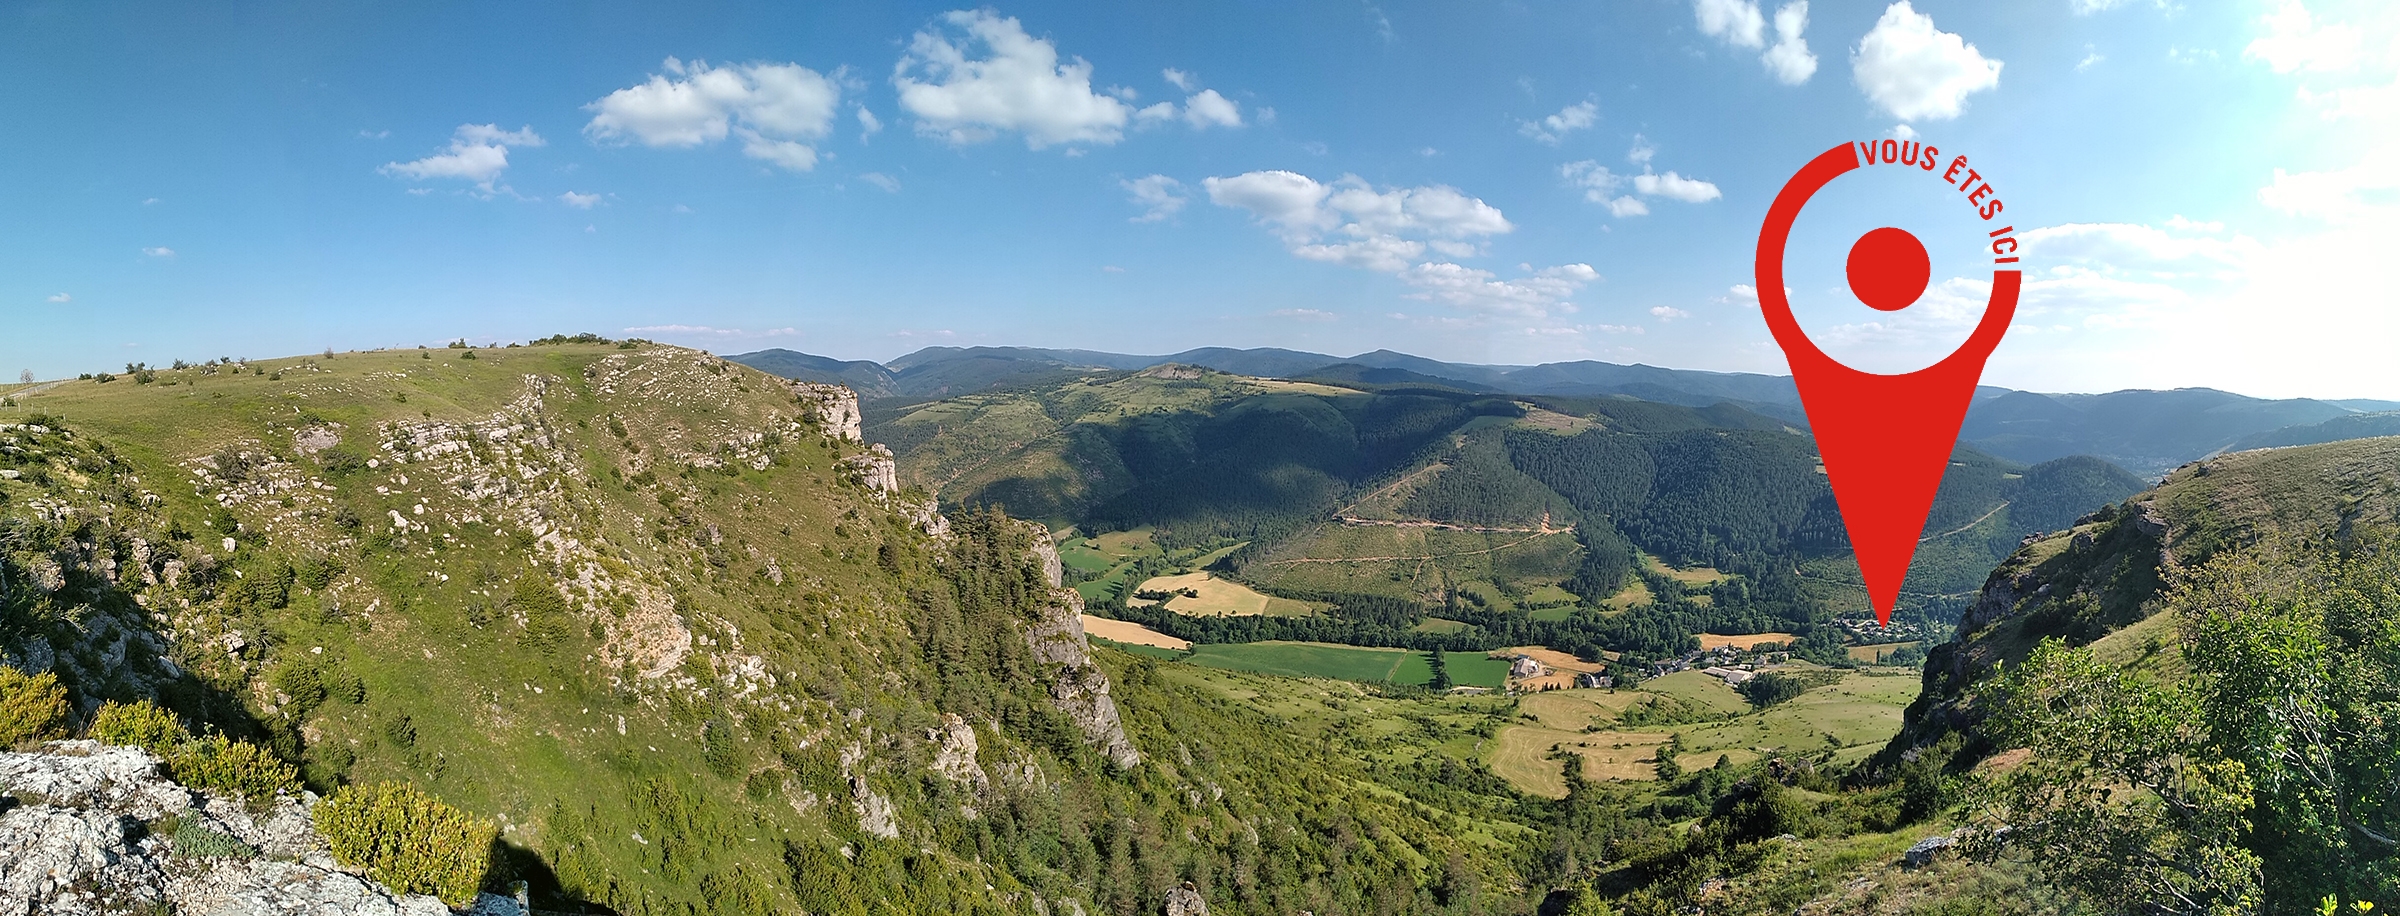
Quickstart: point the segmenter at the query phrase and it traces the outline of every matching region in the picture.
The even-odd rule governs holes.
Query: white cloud
[[[954,11],[941,17],[943,24],[966,33],[954,42],[952,36],[931,31],[918,31],[897,65],[892,80],[898,88],[901,106],[918,119],[918,132],[956,144],[982,142],[1003,131],[1021,132],[1030,148],[1077,143],[1115,144],[1133,111],[1121,100],[1092,91],[1090,63],[1077,58],[1063,64],[1053,43],[1027,35],[1018,20],[983,11]],[[969,56],[980,49],[984,57]]]
[[[1579,263],[1548,268],[1513,280],[1499,280],[1494,273],[1451,263],[1423,263],[1407,269],[1401,280],[1418,289],[1410,298],[1440,301],[1466,311],[1531,318],[1547,318],[1554,312],[1575,310],[1566,300],[1583,286],[1600,278],[1596,271],[1588,265]]]
[[[163,247],[146,247],[141,250],[147,256],[158,258],[169,258],[173,257],[177,254],[172,248]]]
[[[1211,177],[1203,180],[1203,186],[1214,204],[1248,210],[1260,221],[1276,225],[1287,238],[1308,236],[1333,226],[1332,215],[1323,211],[1319,205],[1331,194],[1331,188],[1297,173],[1279,170],[1249,172],[1225,178]]]
[[[1499,209],[1448,186],[1379,189],[1352,175],[1325,184],[1289,171],[1263,171],[1204,179],[1202,184],[1214,204],[1248,211],[1263,225],[1277,233],[1294,256],[1394,275],[1414,290],[1409,297],[1441,302],[1482,316],[1499,315],[1538,318],[1575,310],[1567,298],[1599,275],[1586,264],[1572,264],[1538,270],[1523,266],[1526,275],[1506,280],[1491,272],[1454,263],[1419,261],[1429,249],[1455,258],[1480,254],[1479,242],[1515,229]]]
[[[155,205],[161,202],[161,199],[156,197],[151,197],[143,200],[142,203],[145,206]]]
[[[1700,31],[1739,48],[1756,49],[1765,46],[1764,35],[1765,20],[1755,0],[1694,0],[1694,9]]]
[[[2002,62],[1988,59],[1958,34],[1938,31],[1930,17],[1916,12],[1907,0],[1890,5],[1870,32],[1862,38],[1852,57],[1854,79],[1870,101],[1895,117],[1908,121],[1953,119],[1962,113],[1968,95],[1997,88]]]
[[[2275,73],[2291,73],[2297,71],[2334,71],[2351,69],[2359,62],[2363,33],[2355,26],[2317,23],[2305,4],[2297,0],[2280,0],[2273,11],[2260,18],[2266,33],[2252,41],[2244,50],[2244,58],[2264,61]]]
[[[655,334],[665,336],[737,338],[758,338],[796,336],[796,328],[786,327],[753,332],[748,330],[735,328],[719,328],[702,325],[669,324],[663,325],[624,328],[621,332],[631,334]]]
[[[358,133],[358,137],[362,139],[378,140],[387,138],[391,135],[388,129],[373,131],[361,129]]]
[[[2087,54],[2073,68],[2078,72],[2084,72],[2106,60],[2105,55],[2097,52],[2094,46],[2087,44],[2086,48]]]
[[[1174,68],[1167,68],[1162,71],[1163,78],[1169,83],[1181,91],[1190,92],[1197,84],[1196,79],[1190,74]]]
[[[1793,0],[1779,7],[1774,19],[1777,41],[1761,55],[1761,62],[1778,81],[1787,85],[1798,85],[1806,82],[1816,71],[1818,63],[1816,56],[1809,50],[1803,37],[1807,22],[1808,0]]]
[[[1167,176],[1154,174],[1129,181],[1120,181],[1120,185],[1132,195],[1129,201],[1145,209],[1142,214],[1131,218],[1132,222],[1154,222],[1164,220],[1179,212],[1189,200],[1183,193],[1184,187],[1179,181]]]
[[[873,112],[862,105],[856,109],[856,117],[861,127],[861,137],[862,141],[880,131],[883,126],[880,120]]]
[[[1184,110],[1184,120],[1195,129],[1204,129],[1210,126],[1239,127],[1243,124],[1237,103],[1223,97],[1215,90],[1209,88],[1187,98]]]
[[[868,183],[888,193],[898,193],[902,186],[899,180],[889,175],[878,172],[867,172],[859,175],[859,179]]]
[[[571,191],[561,192],[557,199],[571,207],[588,210],[592,208],[602,200],[601,195],[580,193]]]
[[[1649,309],[1649,313],[1663,322],[1668,322],[1680,318],[1689,317],[1689,312],[1677,308],[1666,306],[1657,306]]]
[[[1557,113],[1535,121],[1522,122],[1519,133],[1543,143],[1555,145],[1565,134],[1593,126],[1597,121],[1597,102],[1588,100],[1566,107]]]
[[[1888,135],[1893,138],[1901,140],[1913,140],[1919,138],[1919,133],[1910,125],[1903,123],[1894,125]]]
[[[1627,154],[1627,160],[1631,163],[1639,165],[1646,165],[1654,158],[1656,151],[1643,135],[1637,134],[1634,138],[1633,143]]]
[[[1721,198],[1721,192],[1713,183],[1685,177],[1673,171],[1660,175],[1646,170],[1640,175],[1620,175],[1590,159],[1561,165],[1560,173],[1570,186],[1581,188],[1587,201],[1606,205],[1614,217],[1645,216],[1649,211],[1648,205],[1636,196],[1618,193],[1629,185],[1634,193],[1646,197],[1663,197],[1690,203],[1700,203]],[[1638,160],[1647,163],[1652,151],[1645,146],[1636,146]]]
[[[51,296],[47,297],[47,301],[53,303],[67,303],[72,301],[72,295],[62,292]]]
[[[754,64],[713,67],[704,61],[682,62],[670,56],[663,65],[672,76],[653,74],[644,84],[618,90],[584,107],[595,114],[583,132],[595,142],[639,142],[649,147],[690,148],[721,141],[731,134],[743,138],[745,155],[794,171],[813,170],[818,155],[808,143],[828,133],[839,104],[841,88],[836,79],[795,64]]]
[[[382,173],[417,179],[454,178],[472,181],[487,193],[494,191],[494,183],[508,165],[509,147],[541,147],[546,142],[529,127],[514,131],[504,131],[491,124],[465,124],[456,129],[446,152],[409,162],[390,162],[379,168]]]
[[[1283,309],[1272,312],[1269,316],[1299,321],[1323,323],[1338,320],[1338,315],[1328,311],[1305,308],[1296,308],[1292,309]]]
[[[1133,115],[1137,124],[1145,126],[1163,123],[1173,120],[1178,113],[1176,104],[1169,102],[1160,102],[1136,110]]]
[[[1713,183],[1684,177],[1670,170],[1663,175],[1645,174],[1633,176],[1632,181],[1636,191],[1645,196],[1660,196],[1691,203],[1699,203],[1721,198],[1721,192]]]

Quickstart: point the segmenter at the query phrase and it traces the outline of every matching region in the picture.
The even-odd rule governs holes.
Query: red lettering
[[[1988,220],[2003,210],[2001,199],[1994,198],[1984,204],[1978,212],[1981,218]]]
[[[2011,238],[2000,238],[1992,243],[1992,250],[1995,255],[2011,253],[2017,249],[2018,245],[2017,239]]]
[[[1887,164],[1898,161],[1900,146],[1897,140],[1885,139],[1882,143],[1882,161]]]
[[[1912,141],[1902,143],[1900,147],[1901,153],[1899,163],[1907,165],[1916,165],[1918,161],[1918,156],[1920,149],[1920,144]]]
[[[1970,203],[1980,203],[1983,198],[1990,195],[1992,191],[1991,185],[1983,184],[1975,189],[1970,195]]]
[[[1946,182],[1955,183],[1957,175],[1967,162],[1967,157],[1962,155],[1953,159],[1950,163],[1943,176]]]
[[[1872,141],[1862,141],[1857,144],[1860,150],[1860,159],[1867,164],[1872,164],[1876,162],[1876,143]]]
[[[1967,172],[1966,182],[1960,186],[1960,190],[1964,191],[1975,186],[1980,178],[1979,172],[1969,168]]]
[[[1931,145],[1926,145],[1923,150],[1920,163],[1922,169],[1930,172],[1935,166],[1939,150]]]
[[[2013,226],[2007,226],[1997,230],[1992,231],[1989,235],[1991,237],[1998,237],[2013,232]]]

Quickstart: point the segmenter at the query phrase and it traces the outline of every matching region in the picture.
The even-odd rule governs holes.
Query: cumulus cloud
[[[669,324],[663,325],[624,328],[621,332],[631,334],[652,334],[664,336],[737,338],[761,338],[795,336],[798,332],[796,328],[786,327],[757,331],[735,328],[719,328],[702,325]]]
[[[1575,309],[1567,298],[1599,275],[1585,263],[1536,270],[1522,265],[1523,276],[1505,280],[1493,272],[1454,263],[1421,260],[1429,250],[1455,258],[1480,254],[1479,242],[1515,229],[1499,209],[1449,186],[1377,187],[1349,174],[1327,184],[1290,171],[1260,171],[1202,180],[1212,203],[1249,212],[1259,223],[1277,234],[1294,256],[1394,275],[1413,290],[1408,297],[1444,303],[1476,314],[1541,318]]]
[[[1668,306],[1657,306],[1649,309],[1649,313],[1663,322],[1668,322],[1680,318],[1689,317],[1690,313],[1684,310]]]
[[[1694,0],[1694,9],[1700,30],[1705,34],[1740,48],[1756,49],[1765,46],[1764,35],[1765,21],[1756,0]]]
[[[508,165],[508,152],[511,147],[539,147],[546,144],[529,126],[513,132],[502,130],[491,124],[466,124],[457,128],[445,152],[414,161],[387,163],[379,169],[382,173],[419,180],[449,178],[471,181],[487,193],[493,191],[495,182]]]
[[[796,64],[753,64],[713,67],[705,61],[684,62],[670,56],[663,64],[666,74],[652,74],[645,83],[616,91],[584,107],[595,114],[583,131],[594,142],[632,143],[661,148],[692,148],[739,136],[745,155],[793,171],[811,171],[818,157],[810,142],[826,135],[839,108],[841,90],[837,79]]]
[[[2297,71],[2334,71],[2350,69],[2358,63],[2364,35],[2359,28],[2347,25],[2319,24],[2302,0],[2280,0],[2273,10],[2259,19],[2266,32],[2245,47],[2244,58],[2264,61],[2275,73],[2291,73]]]
[[[1155,174],[1136,179],[1119,182],[1130,195],[1129,201],[1144,209],[1143,214],[1130,218],[1132,222],[1156,222],[1172,217],[1188,202],[1182,183],[1168,176]]]
[[[1953,119],[1963,112],[1968,95],[1997,88],[2003,62],[1988,59],[1958,34],[1939,31],[1930,16],[1916,12],[1907,0],[1891,4],[1852,53],[1854,80],[1872,103],[1895,117],[1908,121]]]
[[[1701,203],[1720,198],[1722,193],[1713,183],[1685,177],[1673,171],[1660,175],[1647,170],[1637,175],[1620,175],[1591,159],[1562,165],[1560,173],[1570,186],[1582,188],[1586,200],[1607,206],[1614,217],[1645,216],[1649,211],[1648,205],[1638,197],[1661,197],[1691,203]],[[1648,162],[1651,150],[1638,145],[1635,150],[1637,161]],[[1620,193],[1629,187],[1632,194]]]
[[[1215,90],[1209,88],[1187,98],[1184,108],[1184,120],[1195,129],[1204,129],[1211,126],[1239,127],[1243,124],[1237,103],[1225,98]]]
[[[1189,92],[1197,85],[1196,79],[1190,74],[1174,68],[1167,68],[1162,71],[1163,78],[1179,90]]]
[[[1700,203],[1721,198],[1721,192],[1713,183],[1681,176],[1671,170],[1663,175],[1646,173],[1631,177],[1636,191],[1645,196],[1658,196],[1691,203]]]
[[[571,191],[561,192],[557,199],[571,207],[590,210],[602,200],[601,195],[580,193]]]
[[[1791,0],[1778,9],[1773,19],[1774,41],[1770,47],[1767,38],[1768,20],[1756,0],[1694,0],[1693,7],[1698,26],[1703,33],[1735,48],[1749,50],[1764,49],[1759,59],[1772,77],[1790,86],[1806,82],[1816,72],[1817,60],[1804,41],[1808,6],[1806,0]]]
[[[169,258],[173,257],[177,254],[172,248],[163,247],[146,247],[141,250],[147,256],[157,258]]]
[[[1536,121],[1521,122],[1519,133],[1543,143],[1555,145],[1565,134],[1593,126],[1597,121],[1597,102],[1587,100],[1564,108],[1560,111]]]
[[[1078,57],[1063,63],[1054,44],[1028,35],[1017,20],[980,10],[945,13],[937,29],[917,32],[895,68],[893,79],[903,108],[918,119],[918,132],[956,144],[983,142],[1002,132],[1020,132],[1031,149],[1075,143],[1112,144],[1120,140],[1133,109],[1121,99],[1093,91],[1090,64]]]
[[[1809,49],[1803,37],[1807,22],[1808,0],[1793,0],[1778,8],[1773,20],[1776,37],[1776,42],[1762,54],[1760,60],[1772,76],[1785,85],[1799,85],[1811,78],[1817,68],[1817,58]]]

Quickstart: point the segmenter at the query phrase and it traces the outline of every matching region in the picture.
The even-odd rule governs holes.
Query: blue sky
[[[1133,352],[1270,344],[1344,354],[1385,347],[1451,360],[1516,364],[1582,358],[1723,370],[1784,372],[1748,290],[1758,221],[1784,178],[1838,143],[1895,136],[1971,157],[2024,240],[2029,292],[1986,381],[2049,391],[2205,385],[2270,396],[2400,397],[2400,321],[2384,266],[2400,239],[2400,12],[2375,2],[2036,0],[2027,3],[1633,0],[1612,3],[805,5],[239,5],[8,3],[0,20],[0,368],[51,377],[124,364],[599,331],[736,352],[773,346],[881,360],[930,344],[1078,347]],[[1885,372],[1928,363],[1965,335],[1983,305],[1982,221],[1931,174],[1869,169],[1838,181],[1807,210],[1786,265],[1804,325],[1838,357]],[[1910,228],[1934,253],[1934,289],[1903,313],[1871,313],[1841,286],[1848,240],[1879,224]]]

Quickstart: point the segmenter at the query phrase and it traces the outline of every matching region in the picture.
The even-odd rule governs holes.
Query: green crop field
[[[1223,669],[1302,677],[1316,677],[1375,683],[1422,685],[1431,680],[1432,674],[1427,654],[1401,649],[1367,648],[1318,643],[1266,642],[1242,644],[1221,644],[1197,646],[1187,660],[1193,664]]]
[[[1463,653],[1454,653],[1446,656],[1445,665],[1455,685],[1496,688],[1504,685],[1510,661]]]

